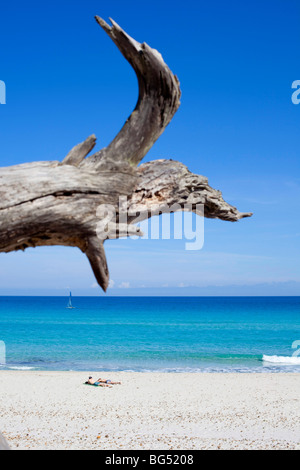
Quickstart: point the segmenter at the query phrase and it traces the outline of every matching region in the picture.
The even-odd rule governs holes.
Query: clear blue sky
[[[300,223],[299,219],[300,173],[299,139],[300,107],[291,103],[292,81],[300,79],[300,4],[298,0],[194,1],[80,1],[22,2],[2,2],[0,21],[0,79],[5,81],[7,88],[7,105],[0,105],[0,165],[5,166],[36,160],[61,160],[72,147],[92,133],[98,137],[98,148],[107,145],[119,130],[135,105],[138,92],[135,74],[112,42],[95,22],[94,15],[113,18],[134,38],[159,50],[170,67],[179,77],[182,89],[182,105],[171,124],[146,157],[145,161],[161,158],[171,158],[182,161],[194,172],[207,176],[212,186],[222,191],[225,199],[243,211],[254,211],[254,217],[233,224],[214,220],[205,220],[205,246],[199,253],[184,251],[184,241],[126,240],[109,241],[106,246],[109,265],[114,285],[109,294],[215,294],[229,292],[239,294],[300,294]],[[94,279],[85,257],[78,249],[53,247],[0,256],[0,293],[64,294],[70,286],[75,294],[99,295],[100,291],[93,287]]]

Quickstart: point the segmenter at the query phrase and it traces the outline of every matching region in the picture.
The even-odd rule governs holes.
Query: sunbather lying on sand
[[[89,377],[89,380],[85,383],[87,384],[97,386],[101,386],[106,387],[104,386],[110,387],[111,385],[120,384],[122,383],[120,382],[114,382],[109,379],[105,380],[101,378],[100,378],[96,381],[94,381],[92,377]]]

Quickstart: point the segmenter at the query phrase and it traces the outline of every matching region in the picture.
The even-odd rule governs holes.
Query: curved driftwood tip
[[[103,166],[108,162],[126,162],[132,165],[137,165],[144,157],[168,125],[179,107],[181,94],[178,78],[173,74],[158,51],[150,47],[145,43],[141,44],[126,33],[114,20],[110,19],[112,26],[108,25],[102,18],[96,15],[96,21],[111,38],[125,58],[131,65],[136,73],[139,85],[139,98],[135,108],[121,130],[108,147],[95,154],[88,159],[95,169],[99,165]]]
[[[95,18],[98,24],[108,33],[110,32],[111,28],[106,22],[105,20],[104,20],[100,17],[96,15]]]

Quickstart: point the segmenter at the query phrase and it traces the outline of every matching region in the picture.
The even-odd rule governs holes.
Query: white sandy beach
[[[122,381],[122,385],[115,385],[112,389],[82,385],[89,373],[68,372],[0,371],[0,429],[8,440],[12,449],[149,449],[177,450],[192,449],[300,449],[300,374],[220,374],[126,373],[92,374],[95,378],[102,377]]]

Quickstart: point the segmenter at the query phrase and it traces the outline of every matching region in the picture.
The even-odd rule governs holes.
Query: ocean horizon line
[[[163,295],[154,294],[148,295],[143,295],[129,294],[125,295],[119,294],[107,294],[101,293],[97,295],[85,294],[81,293],[76,295],[76,289],[71,290],[73,298],[74,297],[106,298],[104,299],[116,297],[119,298],[136,298],[143,297],[148,298],[152,297],[157,298],[171,297],[182,298],[245,298],[267,298],[271,297],[286,298],[300,298],[300,294],[255,294],[251,295],[247,294],[230,294],[226,295],[222,294],[210,294],[188,295],[165,294]],[[62,293],[58,293],[36,294],[27,293],[3,294],[0,293],[0,298],[13,297],[68,297],[71,289],[66,289],[66,291]]]

